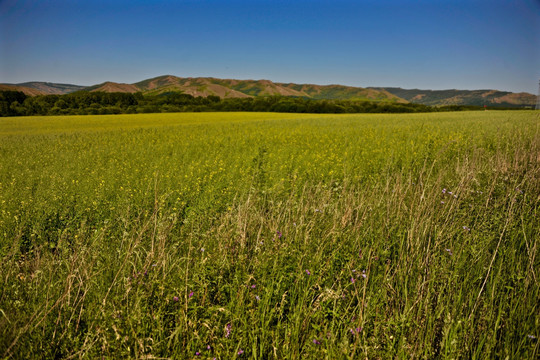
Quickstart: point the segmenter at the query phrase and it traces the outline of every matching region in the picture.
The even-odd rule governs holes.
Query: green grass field
[[[212,113],[0,118],[0,358],[115,358],[288,359],[486,358],[533,359],[539,355],[540,300],[540,112],[485,111],[404,115],[323,115],[259,113]]]

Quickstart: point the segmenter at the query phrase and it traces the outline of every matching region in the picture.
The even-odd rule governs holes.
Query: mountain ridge
[[[489,89],[473,90],[461,90],[457,89],[439,90],[405,89],[397,87],[358,87],[335,84],[325,85],[275,82],[264,79],[257,80],[223,79],[212,77],[179,77],[172,75],[163,75],[128,84],[109,81],[90,86],[45,82],[29,82],[14,84],[0,84],[0,91],[5,90],[21,91],[30,96],[55,94],[60,95],[80,91],[124,92],[129,93],[141,92],[145,95],[157,95],[169,92],[180,92],[197,97],[219,96],[221,98],[242,98],[264,96],[282,96],[303,97],[318,100],[352,100],[385,101],[400,103],[415,103],[433,106],[454,105],[498,106],[522,107],[534,106],[536,102],[536,95],[524,92],[516,93],[505,91]]]
[[[516,93],[491,89],[471,90],[457,90],[459,89],[437,90],[405,89],[394,87],[384,87],[374,89],[383,89],[410,102],[415,103],[432,106],[457,105],[490,106],[526,107],[535,105],[537,96],[524,92]]]

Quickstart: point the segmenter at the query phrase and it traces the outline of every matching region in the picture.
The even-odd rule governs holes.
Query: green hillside
[[[513,107],[523,107],[534,106],[536,101],[536,96],[526,93],[516,93],[494,90],[429,90],[407,89],[388,87],[390,88],[374,88],[378,90],[385,90],[394,95],[411,102],[416,103],[433,106],[442,105],[463,105]]]

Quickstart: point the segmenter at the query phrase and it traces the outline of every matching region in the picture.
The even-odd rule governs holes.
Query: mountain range
[[[224,98],[239,98],[277,95],[321,99],[388,101],[402,103],[416,103],[434,106],[441,105],[477,105],[518,107],[533,106],[536,102],[536,96],[528,93],[515,93],[496,90],[433,90],[405,89],[393,87],[371,87],[367,88],[338,85],[326,85],[283,83],[279,83],[268,80],[247,80],[221,79],[209,77],[183,78],[170,75],[165,75],[130,84],[111,82],[110,81],[91,86],[85,86],[44,82],[28,82],[16,84],[0,84],[0,90],[17,90],[31,96],[53,94],[66,94],[79,91],[125,92],[130,93],[141,92],[146,95],[157,95],[163,93],[178,91],[195,96],[206,97],[212,95]]]

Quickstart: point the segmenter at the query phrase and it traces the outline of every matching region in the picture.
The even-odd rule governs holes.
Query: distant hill
[[[516,93],[494,90],[430,90],[408,89],[386,87],[384,88],[373,88],[379,90],[385,90],[394,95],[410,102],[433,106],[442,105],[464,105],[514,107],[521,107],[534,106],[536,103],[536,96],[528,93]]]
[[[17,84],[0,84],[0,90],[11,90],[22,91],[26,94],[31,96],[51,94],[65,94],[77,91],[121,92],[130,93],[141,92],[146,95],[155,95],[171,92],[180,92],[194,96],[207,97],[211,95],[223,98],[241,98],[278,95],[317,99],[388,101],[399,103],[415,103],[433,106],[448,105],[464,105],[514,107],[523,107],[534,106],[536,102],[536,96],[528,93],[516,93],[494,90],[431,90],[405,89],[393,87],[373,87],[367,88],[338,85],[326,85],[283,83],[279,83],[268,80],[247,80],[221,79],[209,77],[192,77],[182,78],[171,75],[164,75],[131,84],[110,82],[110,81],[87,87],[78,85],[43,82],[29,82]]]
[[[26,95],[31,96],[44,95],[45,93],[39,90],[14,84],[0,84],[0,91],[20,91],[26,94]]]
[[[181,78],[170,75],[165,75],[132,84],[124,84],[108,83],[85,89],[92,91],[109,91],[123,87],[129,92],[140,91],[146,94],[159,94],[174,91],[178,91],[195,96],[207,97],[213,95],[223,98],[239,98],[276,95],[301,97],[317,99],[343,99],[389,101],[406,103],[406,101],[386,91],[339,85],[320,85],[308,84],[276,83],[269,80],[245,80],[206,78]]]
[[[22,91],[26,94],[31,96],[40,95],[56,94],[60,95],[65,94],[84,89],[86,88],[85,86],[66,84],[43,82],[24,82],[26,83],[12,84],[0,84],[0,90],[11,90]]]
[[[89,91],[98,92],[96,91],[105,92],[120,92],[133,93],[141,91],[140,89],[135,86],[130,84],[120,83],[108,82],[103,83],[92,86],[81,89],[85,91]]]

